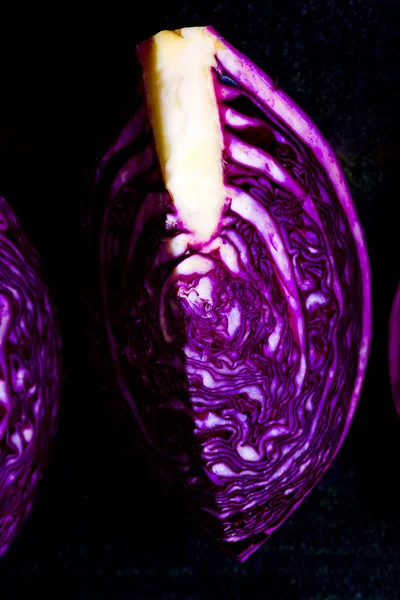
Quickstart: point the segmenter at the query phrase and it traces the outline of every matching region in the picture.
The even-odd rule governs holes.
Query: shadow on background
[[[344,446],[342,456],[343,463],[355,471],[357,500],[372,515],[378,518],[400,518],[400,488],[397,484],[395,473],[400,461],[400,431],[399,422],[391,394],[388,371],[388,355],[389,319],[395,293],[400,276],[399,245],[399,236],[396,220],[390,217],[393,206],[393,195],[396,181],[396,166],[400,158],[399,145],[392,142],[382,149],[384,156],[379,158],[383,160],[380,185],[371,180],[371,191],[379,194],[372,206],[370,219],[372,224],[367,232],[367,236],[372,276],[373,300],[373,336],[369,364],[361,398],[354,422]],[[394,133],[396,125],[392,122],[392,130]]]

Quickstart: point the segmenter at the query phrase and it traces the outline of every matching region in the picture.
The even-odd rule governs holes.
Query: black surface
[[[39,588],[47,589],[52,576],[70,582],[69,598],[126,600],[280,599],[289,600],[394,600],[400,597],[400,432],[396,424],[386,372],[387,327],[390,305],[399,274],[398,175],[400,161],[397,112],[400,105],[398,2],[386,0],[368,0],[285,2],[281,0],[247,2],[243,1],[211,3],[171,2],[159,9],[146,2],[136,12],[133,3],[85,4],[58,3],[15,5],[13,15],[1,17],[0,90],[0,193],[15,207],[40,253],[60,306],[67,377],[62,425],[40,494],[24,530],[0,566],[1,581],[35,580]],[[331,470],[287,523],[242,566],[223,555],[193,527],[181,524],[172,499],[165,501],[147,475],[145,465],[130,451],[130,419],[112,408],[110,384],[105,387],[104,368],[86,360],[86,354],[96,352],[88,342],[94,309],[83,297],[89,275],[79,266],[85,250],[85,229],[80,206],[84,203],[95,159],[108,142],[133,93],[129,76],[134,45],[159,29],[210,24],[272,76],[310,115],[338,153],[346,172],[368,242],[374,285],[374,337],[369,367],[360,405],[348,437]]]

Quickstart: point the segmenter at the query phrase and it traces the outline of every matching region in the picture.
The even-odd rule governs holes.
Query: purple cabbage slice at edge
[[[389,334],[389,370],[392,393],[393,398],[397,412],[400,419],[400,284],[399,282],[393,302],[390,319]]]
[[[0,557],[5,554],[12,542],[17,536],[31,510],[43,471],[48,460],[51,443],[57,429],[59,409],[61,360],[61,343],[47,286],[42,276],[37,253],[27,238],[19,221],[10,205],[0,196]]]

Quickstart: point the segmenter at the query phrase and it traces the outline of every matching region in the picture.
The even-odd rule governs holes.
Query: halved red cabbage
[[[390,320],[389,343],[389,369],[392,392],[393,397],[397,411],[400,417],[400,282],[399,282],[393,303]]]
[[[342,443],[354,414],[367,365],[371,333],[370,271],[364,237],[342,171],[333,152],[309,118],[259,69],[209,27],[161,32],[138,47],[140,81],[135,110],[131,118],[98,167],[99,198],[106,197],[101,240],[102,288],[107,332],[118,381],[149,445],[156,454],[160,472],[169,480],[182,483],[192,504],[198,507],[198,519],[222,546],[243,562],[294,511],[330,465]]]
[[[48,291],[40,272],[36,251],[28,241],[14,212],[4,199],[0,197],[0,556],[4,554],[19,531],[30,511],[47,457],[51,440],[56,430],[59,402],[60,374],[60,341],[49,300]]]

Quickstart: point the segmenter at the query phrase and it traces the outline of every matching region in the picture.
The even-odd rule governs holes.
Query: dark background
[[[400,438],[387,377],[387,326],[391,302],[399,275],[399,173],[398,110],[400,105],[398,1],[390,0],[224,1],[216,2],[167,2],[159,9],[152,3],[79,3],[15,3],[12,14],[0,17],[0,193],[14,206],[41,255],[60,308],[66,376],[62,423],[51,461],[29,521],[0,567],[1,597],[7,598],[6,583],[25,581],[56,592],[61,582],[68,583],[70,599],[189,600],[227,599],[260,600],[396,600],[400,595]],[[274,78],[309,114],[335,149],[345,169],[369,247],[373,279],[374,338],[366,382],[352,428],[332,468],[297,511],[244,565],[227,558],[193,527],[181,523],[173,497],[167,501],[148,477],[145,465],[132,448],[130,415],[115,409],[118,400],[101,355],[101,341],[93,343],[93,323],[97,311],[95,275],[87,266],[86,205],[95,162],[119,125],[133,92],[130,76],[134,45],[161,29],[210,24]]]

